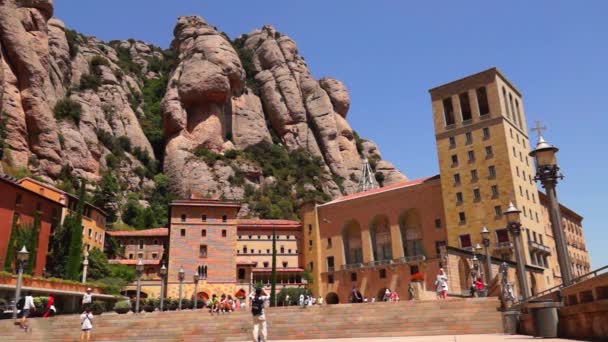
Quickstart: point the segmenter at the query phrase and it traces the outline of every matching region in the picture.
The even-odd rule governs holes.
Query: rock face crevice
[[[106,42],[69,30],[60,20],[53,18],[52,0],[24,1],[8,0],[0,2],[0,114],[4,152],[0,167],[3,172],[31,173],[57,185],[68,174],[95,184],[110,172],[116,178],[123,193],[154,189],[153,175],[157,172],[165,172],[171,190],[176,197],[195,195],[240,200],[265,186],[272,187],[281,179],[261,172],[269,167],[244,158],[239,152],[266,145],[296,154],[302,151],[319,159],[321,171],[304,184],[286,184],[291,194],[304,189],[313,193],[320,191],[332,197],[356,191],[363,157],[373,159],[376,172],[382,173],[385,185],[404,180],[405,176],[383,159],[374,143],[359,138],[346,120],[350,105],[349,91],[341,81],[328,77],[315,80],[293,40],[270,26],[265,26],[233,40],[198,16],[178,17],[170,50],[164,50],[134,39]],[[155,160],[162,161],[162,169],[156,169]]]

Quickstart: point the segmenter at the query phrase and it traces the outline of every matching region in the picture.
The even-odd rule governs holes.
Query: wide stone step
[[[269,334],[271,339],[338,338],[346,335],[353,337],[438,335],[443,334],[496,333],[502,331],[501,314],[495,310],[499,302],[494,298],[458,300],[330,305],[310,307],[305,309],[293,307],[267,308]],[[160,312],[122,315],[114,314],[105,314],[95,317],[93,333],[96,341],[243,341],[251,339],[251,316],[249,310],[242,310],[228,314],[211,315],[205,310],[184,310],[177,312]],[[79,317],[74,315],[30,320],[33,332],[27,334],[12,325],[12,321],[0,321],[0,331],[3,331],[2,341],[38,340],[43,341],[77,341],[79,336]]]

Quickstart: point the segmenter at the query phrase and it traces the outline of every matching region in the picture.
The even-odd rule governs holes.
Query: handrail
[[[583,275],[576,278],[572,279],[570,284],[566,286],[563,284],[558,285],[548,289],[542,291],[519,302],[515,305],[521,305],[530,301],[538,298],[543,296],[556,290],[560,291],[564,289],[575,285],[589,276],[592,275],[592,277],[597,277],[600,273],[604,273],[603,271],[608,272],[608,265],[602,267]]]

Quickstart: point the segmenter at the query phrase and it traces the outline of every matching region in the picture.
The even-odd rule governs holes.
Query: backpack
[[[251,313],[252,311],[253,316],[259,316],[261,315],[263,311],[264,301],[260,298],[256,296],[256,297],[253,298],[252,302]]]
[[[25,300],[25,298],[23,297],[20,299],[19,299],[16,305],[17,309],[22,310],[24,306]]]

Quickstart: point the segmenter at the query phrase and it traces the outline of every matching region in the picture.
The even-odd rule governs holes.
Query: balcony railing
[[[364,267],[364,264],[362,263],[352,263],[354,264],[349,264],[341,265],[341,270],[352,270],[359,269]]]
[[[385,265],[389,265],[393,263],[392,260],[388,259],[389,260],[377,260],[368,262],[368,266],[372,267],[377,266]]]
[[[534,241],[529,241],[529,247],[532,249],[542,253],[551,254],[551,251],[550,247],[543,245]]]
[[[513,243],[510,241],[502,241],[504,242],[499,242],[495,244],[494,249],[497,250],[511,250],[513,247]]]
[[[426,256],[424,255],[415,255],[413,256],[409,256],[403,257],[396,259],[393,260],[393,263],[408,263],[425,261],[426,260]]]

